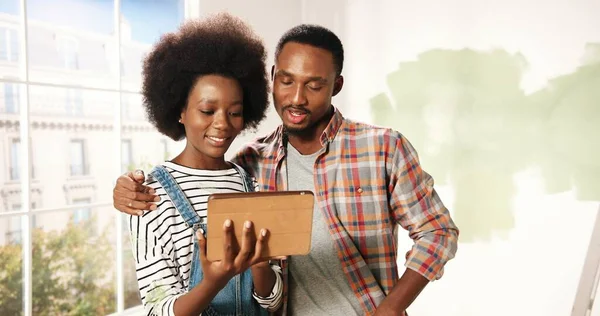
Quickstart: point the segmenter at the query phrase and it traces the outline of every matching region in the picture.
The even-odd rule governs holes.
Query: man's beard
[[[290,127],[285,124],[283,124],[283,126],[284,132],[288,134],[288,135],[301,136],[308,134],[309,132],[313,127],[313,125],[312,124],[305,127],[299,128]]]

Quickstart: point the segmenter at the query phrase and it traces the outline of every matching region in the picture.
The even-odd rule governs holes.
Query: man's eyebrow
[[[285,70],[279,69],[281,70],[277,70],[275,74],[276,76],[279,75],[284,76],[288,76],[293,77],[293,75]]]
[[[313,82],[315,81],[321,83],[327,83],[328,80],[327,79],[320,76],[311,76],[313,77],[308,77],[308,82]],[[275,76],[280,76],[295,77],[294,75],[285,70],[279,69],[281,70],[276,71]]]

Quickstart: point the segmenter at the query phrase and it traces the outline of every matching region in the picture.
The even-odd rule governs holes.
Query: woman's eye
[[[242,112],[233,112],[229,114],[233,116],[236,117],[242,116]]]
[[[213,111],[209,111],[201,110],[201,114],[202,113],[206,115],[211,115],[215,113]]]

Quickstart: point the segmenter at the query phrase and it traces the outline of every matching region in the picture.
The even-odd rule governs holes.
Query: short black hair
[[[296,26],[284,33],[277,44],[275,55],[275,59],[277,59],[286,43],[293,42],[314,46],[331,52],[337,76],[341,75],[343,67],[344,57],[344,50],[340,39],[330,30],[322,26],[309,24],[303,24]]]
[[[269,82],[266,65],[266,50],[263,42],[245,22],[226,13],[222,13],[199,20],[191,20],[182,24],[177,31],[163,35],[144,60],[142,93],[144,105],[150,122],[163,134],[174,140],[182,140],[185,136],[185,128],[178,121],[182,112],[186,106],[190,90],[199,78],[204,75],[220,75],[237,80],[243,92],[243,110],[244,128],[256,128],[265,117],[268,106]]]

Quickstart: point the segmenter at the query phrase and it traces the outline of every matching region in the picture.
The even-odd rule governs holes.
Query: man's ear
[[[271,72],[271,81],[275,80],[274,79],[275,71],[275,65],[272,65]]]
[[[332,95],[332,96],[336,96],[342,89],[344,83],[344,79],[343,76],[340,75],[335,79],[333,92]]]

